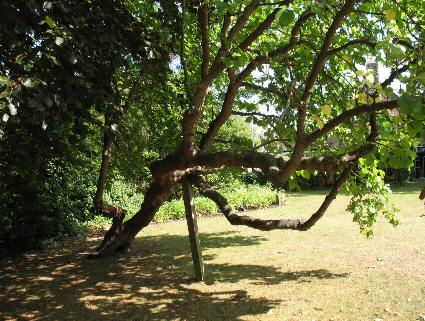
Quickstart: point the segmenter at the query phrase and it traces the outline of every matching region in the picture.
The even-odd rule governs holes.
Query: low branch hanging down
[[[264,231],[268,231],[278,229],[288,229],[301,231],[305,231],[311,228],[324,214],[332,202],[336,197],[340,189],[351,173],[352,166],[350,166],[345,168],[339,178],[335,182],[329,194],[325,198],[323,202],[319,208],[311,217],[306,220],[294,219],[263,219],[253,218],[246,215],[239,215],[233,211],[226,198],[216,191],[199,175],[194,174],[189,177],[192,183],[196,185],[199,189],[200,194],[214,201],[227,219],[232,225],[242,225],[257,229]]]

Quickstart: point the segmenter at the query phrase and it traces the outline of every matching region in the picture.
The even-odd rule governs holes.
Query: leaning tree
[[[423,59],[425,13],[421,1],[289,0],[239,0],[229,1],[205,0],[126,1],[132,20],[141,22],[143,27],[135,28],[135,23],[115,22],[132,44],[153,31],[156,36],[145,41],[143,55],[133,52],[121,39],[117,48],[122,55],[112,55],[116,60],[125,59],[127,64],[116,65],[113,74],[121,79],[113,85],[120,96],[101,111],[104,117],[104,140],[98,185],[94,203],[100,213],[113,218],[113,224],[95,253],[100,256],[110,255],[129,247],[138,232],[148,225],[164,202],[183,184],[193,184],[201,194],[213,200],[231,224],[247,226],[266,231],[276,229],[308,230],[321,218],[344,184],[354,195],[348,207],[366,234],[380,212],[393,224],[397,224],[393,208],[388,205],[382,171],[377,166],[409,167],[414,157],[413,147],[422,139],[425,118],[423,93],[425,78]],[[150,165],[151,179],[139,211],[125,222],[126,209],[105,203],[103,195],[114,140],[122,128],[123,116],[139,105],[141,110],[150,100],[138,101],[161,86],[165,88],[159,101],[173,101],[175,119],[180,119],[179,134],[169,138],[177,141],[175,151],[161,155]],[[208,181],[208,173],[231,167],[255,168],[269,181],[278,186],[296,186],[296,176],[306,177],[318,171],[334,173],[333,186],[319,208],[307,218],[274,220],[253,218],[236,213],[221,194]],[[245,150],[221,143],[216,137],[232,117],[241,117],[258,128],[262,128],[263,142],[258,146]],[[42,26],[52,30],[51,44],[61,47],[65,37],[54,35],[62,27],[47,15]],[[152,60],[152,48],[159,47],[169,33],[175,48],[168,46],[163,57],[166,63]],[[148,126],[159,127],[165,119],[161,117],[149,117]],[[101,40],[110,54],[114,53],[113,40]],[[101,50],[81,56],[82,61],[96,57]],[[107,29],[109,19],[102,19],[100,26]],[[102,96],[95,96],[94,104],[101,104]],[[13,82],[25,85],[26,77]],[[75,75],[85,74],[83,69]],[[130,154],[119,157],[134,157]]]
[[[352,191],[353,197],[349,207],[355,218],[367,232],[379,212],[383,212],[391,223],[397,224],[394,212],[386,203],[382,171],[376,168],[379,161],[396,167],[410,164],[424,124],[423,90],[424,86],[423,45],[424,10],[418,1],[290,1],[209,1],[183,0],[178,3],[180,30],[178,54],[173,62],[185,95],[181,120],[181,139],[175,151],[153,162],[150,167],[152,179],[140,210],[124,223],[125,210],[102,202],[101,191],[106,171],[101,172],[97,200],[98,207],[115,219],[97,252],[98,256],[109,255],[128,247],[138,232],[149,224],[162,204],[184,183],[194,184],[201,194],[213,200],[231,224],[247,226],[266,231],[276,229],[308,230],[321,218],[344,184]],[[326,171],[336,173],[333,186],[319,208],[307,219],[286,219],[274,220],[253,218],[235,213],[224,197],[209,184],[206,173],[228,167],[243,167],[261,170],[266,179],[277,185],[294,182],[296,175],[308,176],[311,171]],[[230,118],[238,116],[263,127],[266,140],[257,148],[241,151],[216,149],[215,145],[217,134]],[[101,168],[106,166],[111,145],[105,145]],[[376,73],[376,64],[385,69],[386,77],[382,80]],[[259,106],[268,106],[273,112],[266,113]],[[364,68],[367,58],[373,58],[373,63]]]

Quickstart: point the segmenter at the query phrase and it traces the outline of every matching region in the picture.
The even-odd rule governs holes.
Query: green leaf
[[[425,71],[422,71],[422,72],[418,74],[417,78],[424,84],[425,84]]]
[[[277,22],[279,26],[284,27],[290,24],[294,21],[295,17],[295,15],[293,11],[288,9],[281,9],[277,14],[276,16]]]
[[[408,168],[411,166],[412,162],[412,160],[408,157],[405,155],[398,154],[396,155],[390,159],[389,164],[391,167],[396,169],[403,168]]]
[[[331,109],[330,105],[326,104],[321,106],[321,111],[324,115],[329,116],[331,115]]]
[[[398,104],[400,108],[400,112],[407,115],[416,114],[421,114],[422,110],[422,105],[420,99],[413,99],[409,94],[405,93],[399,98],[398,103]]]
[[[22,83],[25,87],[30,88],[34,87],[34,84],[30,78],[26,78],[28,79],[25,79]]]
[[[56,37],[55,42],[56,45],[60,46],[64,43],[64,39],[61,37]]]
[[[295,190],[301,191],[300,187],[297,182],[295,178],[290,178],[290,180],[288,182],[288,187],[290,191]]]
[[[318,129],[322,129],[324,127],[324,123],[323,121],[318,115],[314,114],[313,116],[313,120],[314,120],[317,126],[318,127],[320,128]]]
[[[9,78],[4,76],[0,75],[0,85],[7,85],[12,81]]]
[[[388,54],[390,59],[400,59],[404,57],[404,53],[405,49],[404,47],[400,45],[396,45],[392,43],[388,43]]]
[[[49,27],[53,29],[56,25],[54,20],[51,17],[47,16],[45,17],[45,21]]]
[[[387,9],[389,10],[385,10],[384,12],[386,20],[389,21],[395,20],[397,12],[393,9]]]
[[[34,64],[32,61],[28,61],[30,62],[24,64],[24,69],[25,71],[29,71],[33,68]]]

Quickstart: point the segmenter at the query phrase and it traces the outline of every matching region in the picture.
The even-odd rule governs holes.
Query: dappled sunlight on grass
[[[349,198],[340,195],[323,219],[308,232],[282,231],[262,232],[243,227],[230,226],[222,217],[200,219],[199,227],[206,272],[204,283],[194,283],[187,229],[184,221],[152,225],[140,233],[130,251],[116,257],[88,260],[87,256],[100,240],[92,237],[68,247],[53,247],[44,251],[27,254],[21,257],[7,258],[0,262],[0,316],[7,320],[309,320],[373,320],[378,317],[387,320],[414,320],[425,313],[425,219],[419,215],[423,207],[414,191],[406,194],[395,194],[390,197],[403,210],[400,216],[402,225],[396,229],[383,222],[376,225],[374,238],[368,239],[358,233],[358,228],[343,210]],[[306,217],[320,205],[323,195],[318,193],[288,197],[284,207],[248,213],[255,216],[282,217]]]

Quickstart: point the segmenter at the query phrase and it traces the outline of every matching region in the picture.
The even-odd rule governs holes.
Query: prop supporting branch
[[[198,232],[197,219],[195,209],[193,193],[192,186],[190,182],[185,178],[183,178],[182,181],[183,196],[184,200],[186,217],[188,229],[193,262],[194,266],[196,281],[202,281],[204,277],[204,268],[200,243]]]

